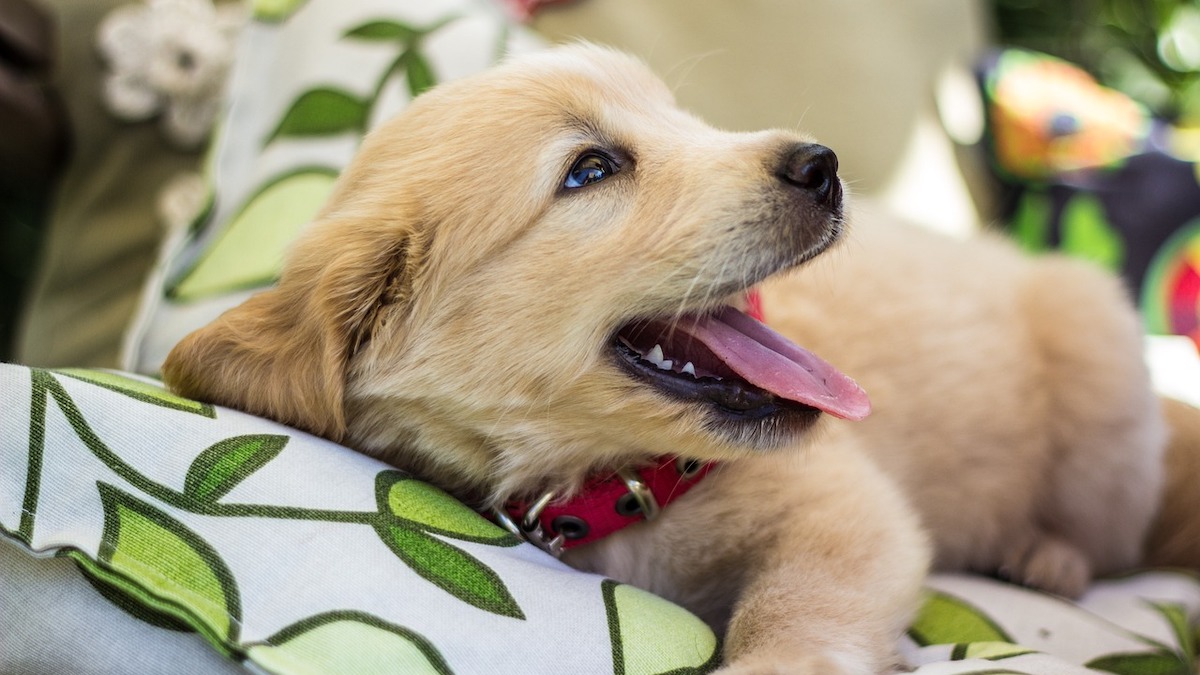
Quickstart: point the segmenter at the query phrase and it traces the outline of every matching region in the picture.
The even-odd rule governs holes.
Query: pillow
[[[439,490],[364,455],[270,421],[174,396],[151,379],[105,371],[36,369],[0,364],[0,602],[1,672],[178,672],[180,658],[206,672],[228,670],[233,661],[271,673],[693,673],[711,671],[719,658],[718,642],[708,627],[686,611],[641,590],[571,569],[510,535]],[[1121,673],[1188,673],[1195,656],[1192,632],[1200,615],[1200,581],[1182,573],[1152,572],[1097,584],[1079,604],[982,578],[946,575],[930,580],[929,597],[899,649],[921,674],[993,672],[1001,659],[1004,671],[1050,675],[1106,671]]]
[[[1183,675],[1195,673],[1197,655],[1195,646],[1200,616],[1200,583],[1193,574],[1165,572],[1146,572],[1097,583],[1077,602],[984,578],[965,575],[936,575],[929,579],[925,603],[901,645],[901,652],[917,673],[957,674],[1010,673],[1069,675],[1094,675],[1097,671],[1133,675],[1164,673]]]
[[[686,611],[638,589],[572,570],[440,492],[366,456],[272,422],[174,396],[152,381],[103,371],[31,369],[0,365],[0,531],[18,545],[18,553],[58,557],[23,566],[39,571],[23,585],[61,574],[62,558],[70,559],[103,596],[147,623],[198,633],[217,653],[273,673],[623,672],[627,673],[704,672],[718,659],[717,641],[708,627]],[[123,645],[102,629],[76,635],[32,634],[22,626],[54,624],[37,618],[28,604],[14,604],[14,565],[5,565],[0,672],[26,672],[47,639],[99,643],[106,654],[77,649],[57,654],[59,672],[110,672],[99,666],[125,653],[165,648],[156,640]],[[1,549],[5,560],[18,556],[8,542]],[[163,641],[179,641],[163,629]]]
[[[495,0],[257,0],[252,20],[242,30],[229,88],[229,102],[206,165],[211,197],[190,228],[168,234],[161,259],[145,287],[141,309],[126,339],[122,361],[128,369],[154,374],[175,342],[277,279],[286,247],[322,205],[341,169],[349,162],[365,132],[402,108],[414,95],[433,84],[483,70],[506,53],[535,50],[541,43],[512,22]]]

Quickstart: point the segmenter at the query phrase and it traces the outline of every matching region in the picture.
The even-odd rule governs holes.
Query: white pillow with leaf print
[[[0,572],[0,672],[171,672],[172,659],[202,653],[170,629],[194,631],[216,651],[260,673],[317,673],[698,673],[716,666],[718,643],[710,630],[691,614],[645,592],[567,568],[529,544],[523,544],[440,491],[359,453],[266,420],[173,396],[153,380],[91,370],[41,370],[0,364]],[[1200,616],[1200,581],[1182,573],[1154,572],[1097,584],[1079,604],[980,577],[937,576],[930,580],[930,594],[901,648],[920,674],[996,672],[992,662],[1002,660],[1007,671],[1051,675],[1191,673],[1196,654],[1192,633]]]
[[[511,20],[497,0],[257,0],[253,19],[241,33],[228,94],[228,103],[205,168],[212,193],[205,210],[194,222],[169,233],[162,257],[143,294],[142,307],[127,338],[123,362],[129,370],[155,375],[169,350],[182,337],[277,279],[285,248],[316,213],[367,131],[403,108],[412,97],[429,86],[484,70],[508,52],[533,51],[542,43]]]
[[[106,597],[148,624],[195,631],[219,652],[256,670],[275,673],[562,673],[699,673],[714,668],[718,657],[717,641],[708,627],[686,611],[637,589],[569,569],[529,544],[524,544],[442,492],[361,454],[269,421],[173,396],[154,382],[109,372],[77,370],[48,371],[0,364],[0,533],[26,555],[68,557]],[[45,647],[37,632],[5,632],[0,672],[28,672],[19,662]],[[53,625],[53,620],[21,614],[38,608],[24,605],[5,606],[3,625]],[[80,660],[55,672],[89,672],[98,662],[85,649],[56,656]],[[55,635],[59,641],[92,644],[91,638]],[[140,645],[113,644],[111,650],[139,650]],[[12,578],[8,569],[2,584],[35,583]]]

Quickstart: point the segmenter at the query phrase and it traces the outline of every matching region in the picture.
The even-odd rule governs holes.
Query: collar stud
[[[590,530],[589,524],[581,518],[569,515],[561,515],[554,518],[551,525],[552,529],[563,537],[568,540],[575,540],[585,538]]]

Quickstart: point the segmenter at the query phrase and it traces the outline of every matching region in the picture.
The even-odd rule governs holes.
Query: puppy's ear
[[[188,336],[173,349],[163,366],[164,381],[179,394],[270,418],[336,441],[343,439],[346,428],[343,400],[348,360],[370,335],[382,306],[407,302],[411,287],[409,237],[389,237],[381,242],[380,228],[368,228],[354,222],[320,223],[295,245],[278,286],[254,296]]]

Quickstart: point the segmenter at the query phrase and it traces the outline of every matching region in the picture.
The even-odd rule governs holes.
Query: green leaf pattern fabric
[[[106,600],[164,630],[194,630],[222,654],[264,673],[401,673],[562,672],[562,655],[555,649],[520,650],[513,645],[571,644],[582,672],[625,672],[612,655],[647,653],[644,636],[623,634],[611,620],[611,582],[570,569],[483,518],[445,493],[370,458],[281,425],[227,409],[177,401],[146,378],[99,371],[56,372],[0,364],[0,534],[31,554],[69,556]],[[660,655],[653,672],[707,672],[716,663],[717,641],[709,629],[682,609],[656,599],[623,604],[621,626],[651,626],[665,643],[702,646],[689,653]]]
[[[30,553],[68,555],[102,596],[162,631],[194,630],[219,652],[262,673],[619,673],[629,675],[708,673],[719,663],[720,645],[710,630],[690,613],[641,590],[567,568],[473,512],[441,490],[340,446],[240,412],[174,400],[152,380],[102,371],[47,371],[0,364],[0,534]],[[1195,633],[1200,617],[1200,581],[1183,573],[1156,571],[1100,582],[1078,604],[975,576],[937,575],[930,580],[926,602],[898,650],[922,674],[984,673],[1157,675],[1194,673]]]
[[[371,615],[342,611],[319,615],[290,626],[260,645],[252,645],[248,651],[252,660],[275,672],[315,673],[344,672],[360,675],[384,675],[390,673],[403,673],[415,675],[450,675],[451,671],[438,651],[423,638],[402,627],[386,623]]]
[[[1009,672],[1036,675],[1082,675],[1096,672],[1147,675],[1192,675],[1197,669],[1197,655],[1190,634],[1200,623],[1200,584],[1194,576],[1182,572],[1150,571],[1097,583],[1078,603],[979,577],[960,575],[936,575],[929,581],[926,602],[901,645],[901,653],[922,672],[926,667],[932,672],[956,675]]]
[[[713,667],[720,654],[715,636],[707,632],[697,618],[684,610],[658,597],[634,587],[608,580],[602,584],[612,640],[614,670],[621,675],[648,675],[667,672],[683,675],[708,672]],[[677,630],[679,625],[692,625],[691,630]]]
[[[177,607],[192,619],[191,624],[218,645],[236,642],[241,614],[239,597],[234,579],[214,549],[181,523],[158,508],[103,482],[97,482],[103,509],[104,524],[97,561],[115,577],[129,580],[162,602]]]
[[[192,463],[185,478],[184,493],[198,501],[214,502],[231,490],[236,484],[275,457],[287,442],[288,437],[276,434],[256,434],[227,438],[205,449]]]
[[[262,288],[273,283],[279,272],[285,248],[299,233],[331,193],[337,176],[336,171],[327,167],[308,165],[271,178],[261,190],[250,198],[225,229],[218,234],[194,265],[187,269],[178,283],[167,290],[169,300],[185,305],[206,298]]]

